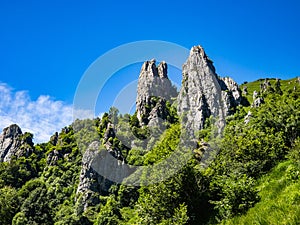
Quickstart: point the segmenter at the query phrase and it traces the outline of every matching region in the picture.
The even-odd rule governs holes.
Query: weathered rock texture
[[[253,98],[253,102],[251,106],[251,107],[256,108],[260,106],[264,103],[264,99],[262,97],[258,97],[254,99]]]
[[[23,134],[19,126],[15,124],[12,125],[4,129],[3,130],[2,134],[0,134],[0,162],[6,162],[10,161],[13,157],[29,156],[32,153],[33,149],[32,135],[27,135],[28,133]]]
[[[190,135],[195,135],[196,132],[204,127],[205,120],[211,116],[215,117],[217,120],[217,125],[220,132],[221,132],[225,124],[225,117],[231,114],[233,110],[241,101],[241,94],[237,84],[230,77],[223,78],[219,78],[216,73],[212,61],[210,60],[201,46],[196,46],[191,49],[189,57],[183,67],[183,72],[182,70],[183,77],[182,86],[177,99],[178,103],[178,112],[183,119],[183,124]]]
[[[92,142],[84,153],[82,161],[82,165],[79,184],[77,190],[77,197],[76,201],[80,201],[80,205],[83,207],[78,211],[84,211],[90,206],[94,206],[99,203],[99,195],[107,195],[110,187],[115,183],[121,183],[123,179],[127,177],[134,172],[134,169],[131,169],[129,165],[125,164],[123,156],[120,149],[119,149],[111,144],[110,139],[111,137],[115,137],[115,132],[112,124],[109,123],[103,138],[103,146],[97,141]]]
[[[255,90],[254,89],[253,96],[253,102],[251,106],[252,107],[256,108],[260,106],[260,105],[264,103],[264,101],[263,97],[260,96],[260,93]]]
[[[138,84],[136,104],[137,117],[141,125],[145,125],[156,126],[159,118],[164,119],[166,113],[165,106],[165,101],[175,97],[177,96],[177,91],[169,79],[167,74],[168,68],[166,63],[162,62],[156,67],[156,62],[154,59],[144,63],[141,69]]]
[[[106,179],[97,172],[92,166],[93,160],[98,157],[100,144],[99,142],[93,142],[88,148],[84,154],[82,161],[82,165],[79,184],[77,190],[77,196],[81,195],[81,197],[76,201],[80,201],[82,208],[80,211],[84,211],[88,208],[86,207],[95,205],[99,203],[99,199],[96,193],[104,195],[107,194],[108,190],[112,184],[112,182]]]

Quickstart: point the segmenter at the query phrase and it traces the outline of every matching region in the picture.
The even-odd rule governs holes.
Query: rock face
[[[261,97],[260,97],[259,93],[255,90],[254,89],[253,96],[253,102],[251,106],[251,107],[256,108],[260,106],[260,105],[264,103],[264,99]]]
[[[248,94],[248,90],[247,86],[244,86],[243,89],[243,94],[246,95]]]
[[[256,98],[254,99],[252,104],[251,107],[256,108],[260,106],[264,103],[264,99],[261,97]]]
[[[251,111],[248,111],[248,112],[244,119],[245,124],[248,124],[249,123],[252,116],[252,115]]]
[[[82,162],[82,166],[80,176],[80,181],[77,190],[77,197],[80,193],[82,197],[79,199],[77,199],[82,207],[81,211],[85,211],[88,206],[92,206],[98,204],[99,200],[95,194],[107,194],[108,190],[112,184],[112,182],[104,178],[103,176],[99,175],[97,171],[93,168],[92,164],[94,159],[98,157],[100,142],[93,142],[86,151],[83,156]]]
[[[185,127],[190,135],[195,135],[195,132],[203,128],[205,123],[205,120],[211,116],[211,115],[217,118],[217,125],[220,132],[221,132],[225,124],[225,117],[233,112],[232,109],[241,103],[241,94],[237,84],[230,78],[219,78],[216,73],[212,61],[210,60],[201,46],[196,46],[191,49],[189,57],[184,65],[182,70],[183,78],[181,89],[177,99],[178,103],[178,112],[183,118]]]
[[[78,210],[84,212],[90,206],[96,206],[99,202],[99,195],[107,195],[110,188],[113,184],[117,183],[121,183],[123,179],[127,177],[134,172],[135,168],[131,169],[129,165],[125,164],[125,160],[122,154],[121,150],[116,147],[110,142],[110,138],[115,136],[115,132],[112,124],[108,123],[106,131],[102,140],[102,146],[99,141],[95,141],[91,143],[83,155],[81,172],[80,173],[80,179],[79,184],[77,190],[77,197],[76,201],[80,201],[79,204],[82,208]]]
[[[177,91],[169,79],[167,74],[168,68],[166,62],[161,62],[157,67],[155,59],[144,63],[141,69],[138,82],[136,105],[137,117],[141,125],[157,125],[157,121],[160,116],[163,119],[165,112],[164,106],[166,100],[170,100],[177,96]]]
[[[229,77],[224,77],[226,78],[220,78],[219,84],[220,82],[221,86],[221,87],[223,91],[230,91],[225,93],[229,93],[228,95],[233,98],[231,102],[231,104],[238,105],[240,104],[242,99],[241,92],[238,85],[233,79]],[[224,84],[226,85],[223,85]]]
[[[11,160],[13,156],[19,157],[24,156],[29,156],[29,155],[32,151],[33,146],[32,137],[31,135],[26,135],[26,133],[23,135],[21,130],[19,126],[15,124],[14,124],[4,129],[3,128],[3,132],[0,136],[0,162],[7,162]]]

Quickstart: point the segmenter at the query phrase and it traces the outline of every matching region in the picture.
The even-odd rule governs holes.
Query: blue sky
[[[58,108],[52,111],[62,114],[66,106],[66,111],[70,109],[76,88],[82,76],[91,63],[104,53],[117,46],[131,42],[143,40],[162,40],[176,43],[187,48],[200,44],[204,47],[207,53],[213,61],[219,75],[224,76],[232,76],[237,82],[250,81],[262,77],[271,77],[290,78],[300,75],[299,53],[300,49],[300,5],[299,1],[254,0],[250,1],[239,0],[235,1],[200,0],[170,1],[99,1],[91,0],[87,1],[55,0],[36,1],[26,0],[1,0],[0,5],[0,96],[3,100],[5,96],[10,99],[6,104],[2,103],[0,111],[1,120],[7,122],[0,122],[1,127],[10,122],[21,122],[13,118],[20,110],[20,106],[30,117],[29,111],[17,102],[19,111],[14,112],[11,106],[17,99],[17,93],[23,93],[26,104],[33,103],[40,107],[39,98],[45,97]],[[139,68],[134,66],[119,75],[119,77],[127,75],[131,81],[138,77]],[[55,118],[55,126],[48,130],[48,134],[71,119],[67,116],[63,119]],[[25,130],[38,121],[31,118],[31,122],[25,123]],[[108,88],[108,93],[113,94],[114,88]],[[51,125],[52,121],[47,119],[47,124]],[[41,131],[32,130],[36,133]]]

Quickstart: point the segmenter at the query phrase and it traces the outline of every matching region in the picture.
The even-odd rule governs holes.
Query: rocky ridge
[[[183,67],[182,72],[183,78],[179,96],[176,89],[168,78],[168,67],[166,63],[162,62],[157,65],[155,60],[147,61],[142,66],[139,77],[138,83],[136,103],[136,109],[137,117],[141,126],[155,127],[168,117],[167,103],[177,99],[177,107],[178,113],[183,119],[182,124],[193,137],[194,131],[198,131],[204,127],[205,120],[211,116],[218,118],[218,126],[220,131],[223,130],[225,117],[233,113],[235,107],[241,103],[241,93],[237,83],[228,77],[223,78],[219,78],[216,72],[212,62],[208,57],[201,46],[196,46],[191,49],[189,57]],[[99,199],[96,195],[108,193],[110,186],[115,183],[110,180],[120,182],[134,171],[126,163],[121,151],[115,146],[111,142],[116,136],[114,125],[108,122],[102,140],[91,143],[83,155],[80,176],[76,194],[76,200],[82,208],[78,211],[84,211],[89,207],[99,203]],[[24,138],[21,129],[15,124],[4,130],[0,137],[0,161],[9,161],[12,156],[22,156],[30,153],[30,148],[22,148],[22,146],[33,146],[31,138]],[[65,157],[70,152],[56,150],[62,144],[57,132],[50,139],[53,149],[47,157],[47,166],[55,165],[58,160]],[[203,144],[198,155],[201,157],[209,145]],[[66,128],[61,132],[68,134],[69,130]],[[105,176],[102,175],[99,171],[104,171]]]
[[[241,103],[241,92],[237,84],[230,77],[219,78],[216,73],[212,61],[209,59],[201,46],[196,46],[191,49],[190,55],[183,67],[183,78],[181,90],[177,98],[178,110],[180,116],[184,117],[182,123],[190,134],[194,135],[193,131],[198,131],[204,127],[205,120],[211,116],[218,118],[218,124],[220,131],[225,126],[225,117],[233,113],[234,108]],[[137,117],[141,126],[156,127],[160,125],[162,121],[166,119],[168,115],[168,111],[166,105],[167,101],[170,101],[178,95],[176,89],[172,84],[168,77],[167,64],[162,61],[157,67],[154,59],[144,63],[140,72],[137,91],[136,106]],[[107,162],[100,162],[104,155],[100,156],[95,149],[99,149],[99,143],[93,143],[84,154],[82,162],[83,165],[80,176],[80,182],[77,191],[77,195],[82,194],[81,200],[85,210],[89,205],[93,205],[95,193],[107,192],[111,184],[113,184],[96,172],[99,171],[110,171],[115,180],[121,180],[117,177],[126,177],[126,175],[131,174],[130,169],[126,164],[124,166],[124,160],[117,149],[114,149],[109,141],[109,138],[115,138],[116,134],[112,125],[108,124],[103,139],[104,147],[108,150],[101,153],[104,154],[109,154],[118,160]],[[204,154],[203,151],[210,146],[203,144],[199,157]]]

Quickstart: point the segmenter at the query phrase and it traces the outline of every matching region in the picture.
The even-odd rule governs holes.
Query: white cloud
[[[0,130],[14,123],[18,124],[24,133],[26,131],[34,134],[34,142],[37,143],[49,141],[50,136],[56,131],[60,131],[63,127],[71,124],[73,120],[73,107],[61,101],[55,101],[49,96],[41,95],[35,100],[32,101],[27,91],[15,91],[5,83],[0,83]]]

